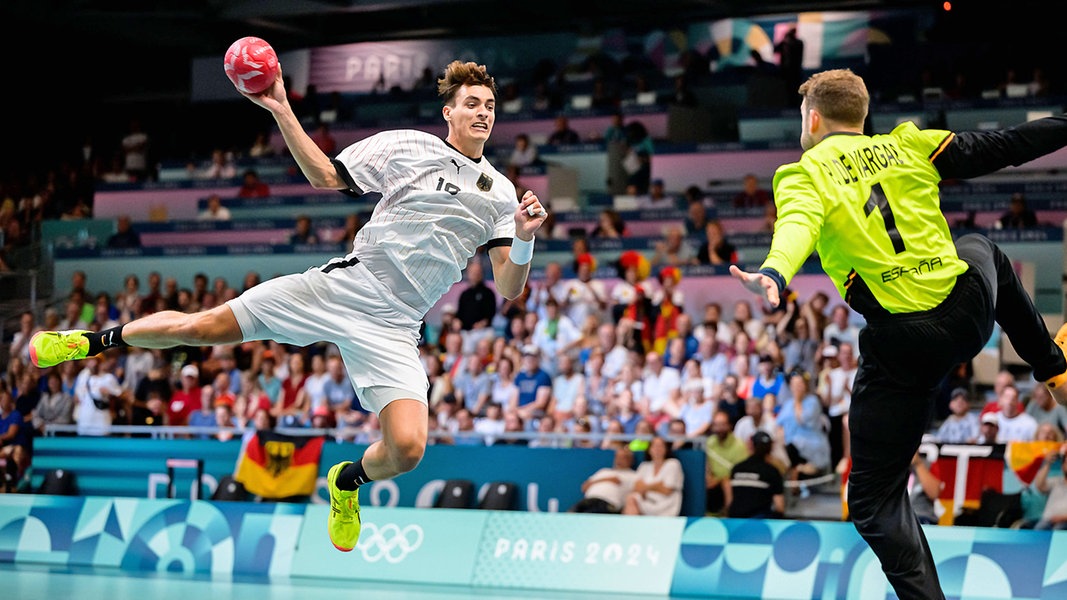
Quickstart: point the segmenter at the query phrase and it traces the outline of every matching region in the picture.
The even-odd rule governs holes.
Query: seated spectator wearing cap
[[[648,194],[637,197],[636,202],[638,208],[646,210],[672,210],[677,208],[677,201],[675,197],[666,193],[663,179],[655,179],[651,181]]]
[[[166,424],[172,426],[184,426],[188,425],[189,416],[194,412],[200,410],[202,402],[202,392],[199,380],[199,368],[193,364],[187,364],[180,370],[180,387],[173,392],[166,411]]]
[[[981,445],[991,445],[996,444],[999,431],[999,420],[996,413],[991,412],[981,415],[980,420],[979,434],[974,443]]]
[[[726,510],[726,515],[731,518],[783,518],[785,509],[784,482],[782,474],[770,461],[770,457],[773,441],[770,435],[763,431],[756,431],[750,440],[751,456],[733,466],[730,475],[730,486],[724,486]]]
[[[968,391],[962,387],[953,389],[950,395],[949,408],[951,412],[940,425],[937,434],[937,440],[941,443],[964,444],[975,443],[979,435],[979,417],[971,411]]]
[[[334,427],[334,414],[326,404],[320,404],[313,409],[311,413],[311,427],[318,429],[328,429]]]
[[[521,370],[515,375],[514,381],[518,391],[516,398],[516,406],[512,407],[526,421],[542,416],[547,408],[551,398],[552,386],[551,376],[540,367],[541,358],[539,349],[535,345],[529,344],[522,348]]]

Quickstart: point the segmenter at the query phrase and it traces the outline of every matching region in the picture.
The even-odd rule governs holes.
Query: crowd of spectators
[[[615,447],[620,439],[609,435],[658,435],[693,442],[711,434],[707,449],[712,458],[719,433],[744,430],[731,460],[747,459],[749,439],[757,429],[774,436],[789,476],[798,477],[830,470],[828,446],[830,430],[820,419],[831,397],[805,387],[838,363],[815,359],[839,343],[830,317],[822,314],[826,298],[797,303],[773,322],[745,302],[739,302],[729,315],[710,298],[702,316],[685,314],[679,297],[670,291],[678,275],[650,276],[646,269],[627,268],[633,294],[609,295],[604,281],[596,278],[591,255],[580,255],[575,279],[563,278],[561,264],[551,265],[548,279],[532,282],[519,300],[504,303],[484,280],[480,261],[471,261],[456,305],[443,307],[440,322],[425,326],[422,352],[430,388],[431,427],[438,443],[521,443],[544,447],[581,446]],[[146,274],[144,288],[132,273],[120,291],[91,290],[83,272],[73,275],[62,311],[49,309],[40,321],[27,311],[11,345],[5,384],[22,419],[26,452],[18,457],[24,467],[32,455],[32,437],[49,425],[74,425],[78,435],[108,435],[115,424],[220,426],[220,440],[247,426],[334,427],[340,440],[371,441],[379,435],[376,419],[360,407],[336,348],[327,343],[299,349],[276,343],[253,342],[219,347],[182,347],[171,350],[124,349],[42,370],[30,366],[27,341],[37,329],[102,329],[163,309],[191,312],[212,308],[260,281],[253,272],[239,285],[199,273],[187,286],[156,272]],[[646,512],[652,509],[638,499],[628,499],[619,510]],[[569,434],[517,439],[502,435],[509,432]],[[785,386],[782,373],[795,374]]]
[[[561,264],[551,263],[543,280],[532,281],[518,301],[502,301],[485,281],[479,256],[469,264],[456,304],[443,306],[439,321],[425,325],[421,349],[429,385],[431,444],[526,444],[537,447],[649,448],[627,443],[631,437],[664,437],[670,451],[697,446],[706,451],[708,510],[717,514],[740,514],[732,484],[736,479],[771,478],[766,489],[778,490],[784,480],[797,494],[806,495],[804,481],[842,471],[848,461],[847,418],[859,328],[848,308],[819,292],[803,299],[792,293],[780,312],[741,301],[725,309],[709,293],[702,315],[689,315],[671,289],[678,282],[668,266],[655,275],[649,269],[629,268],[612,288],[596,276],[592,256],[577,256],[575,278],[566,278]],[[78,435],[109,435],[115,424],[203,426],[208,430],[188,434],[227,440],[246,427],[331,428],[339,441],[373,442],[380,435],[375,417],[362,409],[336,348],[327,343],[301,348],[270,342],[154,350],[128,348],[42,370],[30,366],[27,340],[39,329],[85,328],[97,331],[163,309],[191,312],[219,305],[261,280],[253,271],[238,285],[199,273],[188,286],[153,271],[142,288],[139,276],[130,274],[122,290],[90,292],[84,272],[73,275],[62,312],[50,308],[40,321],[26,311],[12,340],[0,401],[4,419],[17,410],[20,434],[4,441],[12,462],[23,468],[32,461],[32,439],[50,425],[73,425]],[[932,437],[946,443],[1002,443],[1027,440],[1063,440],[1067,414],[1040,385],[1030,389],[1005,370],[986,399],[976,397],[965,379],[945,394],[945,413]],[[648,502],[648,489],[633,485],[608,501],[618,512],[664,514],[677,508]],[[781,513],[775,493],[761,496],[759,514]],[[674,475],[658,471],[645,483],[674,487]],[[666,489],[655,488],[657,502],[665,502]]]

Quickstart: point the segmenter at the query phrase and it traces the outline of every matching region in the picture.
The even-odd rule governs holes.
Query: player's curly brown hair
[[[494,78],[488,74],[485,65],[479,65],[473,62],[464,62],[456,60],[446,66],[443,78],[438,79],[438,92],[446,105],[453,104],[457,92],[462,85],[480,85],[488,87],[496,98],[497,90]]]
[[[835,69],[816,73],[800,86],[798,93],[807,100],[809,107],[817,109],[824,118],[848,125],[862,125],[867,115],[870,100],[868,91],[862,78],[847,69]]]

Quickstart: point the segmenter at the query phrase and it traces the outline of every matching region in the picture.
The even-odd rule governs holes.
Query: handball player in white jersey
[[[383,438],[369,446],[360,460],[333,465],[327,478],[332,502],[328,525],[331,541],[341,551],[352,551],[359,537],[358,486],[373,480],[390,478],[414,469],[424,454],[428,431],[427,378],[417,351],[421,318],[461,277],[462,270],[479,247],[487,246],[497,291],[512,300],[525,288],[535,233],[548,214],[531,191],[517,202],[515,186],[482,155],[495,121],[496,85],[483,66],[454,60],[437,83],[449,132],[444,140],[424,132],[412,130],[387,131],[355,143],[331,158],[321,151],[303,129],[287,100],[280,69],[273,86],[261,94],[245,96],[272,113],[291,153],[314,188],[339,190],[353,195],[382,194],[372,216],[355,237],[351,254],[305,272],[268,280],[219,307],[191,315],[167,310],[97,333],[87,331],[41,332],[31,343],[33,362],[41,368],[94,355],[108,348],[128,345],[145,348],[225,344],[268,339],[301,347],[325,340],[337,344],[362,405],[378,414]]]

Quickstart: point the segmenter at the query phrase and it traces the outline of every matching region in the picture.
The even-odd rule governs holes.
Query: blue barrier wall
[[[366,506],[429,507],[446,480],[456,478],[471,479],[479,488],[492,481],[503,480],[514,481],[519,487],[519,510],[557,512],[564,511],[581,499],[580,484],[597,470],[612,465],[613,453],[607,450],[534,448],[515,446],[473,447],[436,445],[429,447],[418,469],[391,480],[374,482],[361,492],[361,503]],[[46,470],[61,468],[76,474],[81,494],[141,498],[165,497],[167,482],[165,461],[169,458],[201,458],[204,462],[204,497],[208,497],[221,477],[233,473],[241,448],[240,440],[164,440],[131,438],[43,437],[34,441],[35,487]],[[682,511],[685,516],[703,516],[705,455],[702,451],[684,450],[676,453],[683,466],[686,481]],[[319,470],[319,482],[312,502],[326,502],[325,475],[332,464],[361,456],[366,445],[326,443],[324,447]],[[176,497],[191,498],[194,473],[178,470],[175,474]]]
[[[406,583],[453,584],[496,589],[595,591],[602,594],[641,593],[691,597],[880,600],[893,596],[872,552],[849,523],[670,518],[438,509],[366,508],[363,512],[363,532],[354,552],[338,553],[326,538],[326,506],[303,504],[262,504],[13,495],[0,495],[0,561],[31,564],[106,567],[135,571],[330,578]],[[1067,533],[928,526],[926,531],[947,598],[1037,600],[1067,598]]]

